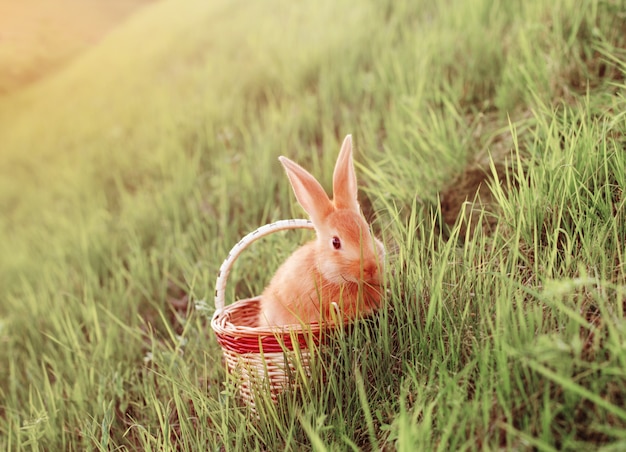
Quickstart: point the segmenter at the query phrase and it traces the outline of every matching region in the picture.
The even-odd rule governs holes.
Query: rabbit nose
[[[365,265],[363,269],[364,275],[367,279],[370,279],[377,274],[377,269],[376,265],[372,264],[366,266]]]

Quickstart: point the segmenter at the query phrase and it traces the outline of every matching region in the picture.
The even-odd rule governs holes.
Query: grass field
[[[0,100],[0,449],[31,450],[624,450],[626,446],[626,4],[623,0],[311,1],[162,1],[148,6],[62,70]],[[361,204],[390,252],[386,307],[350,332],[337,331],[320,353],[305,391],[285,397],[278,406],[260,402],[258,420],[237,402],[209,324],[216,271],[230,248],[246,233],[278,218],[303,217],[276,157],[282,154],[304,164],[329,189],[332,169],[341,141],[348,132],[354,135]],[[228,288],[230,300],[260,293],[272,272],[304,235],[288,234],[257,244],[242,259]]]

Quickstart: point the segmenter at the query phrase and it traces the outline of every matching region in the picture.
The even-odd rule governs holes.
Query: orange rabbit
[[[320,184],[312,175],[297,164],[285,157],[279,157],[299,203],[309,215],[315,229],[317,238],[296,250],[279,268],[262,294],[258,326],[278,326],[319,322],[331,322],[331,307],[335,303],[342,318],[350,318],[369,313],[380,305],[382,280],[385,252],[382,242],[371,235],[369,226],[361,213],[357,198],[357,181],[353,163],[351,135],[347,135],[343,143],[333,172],[333,200],[329,198]]]

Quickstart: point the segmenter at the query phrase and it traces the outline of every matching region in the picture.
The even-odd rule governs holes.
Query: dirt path
[[[141,7],[157,0],[0,0],[0,96],[34,81],[54,70],[97,42],[131,14]]]

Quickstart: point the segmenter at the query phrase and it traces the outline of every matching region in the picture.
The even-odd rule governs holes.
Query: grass
[[[626,115],[626,55],[624,2],[611,0],[502,2],[494,0],[430,2],[298,2],[189,2],[156,2],[60,73],[0,100],[0,424],[2,449],[363,450],[588,449],[621,450],[626,444],[625,259]],[[355,138],[362,203],[390,250],[389,291],[385,307],[375,316],[333,336],[313,364],[311,379],[302,391],[287,394],[278,406],[262,402],[257,422],[237,402],[209,324],[215,273],[228,251],[246,232],[275,219],[302,216],[276,158],[281,153],[303,163],[328,187],[341,138],[349,132]],[[272,238],[248,251],[231,279],[229,299],[260,293],[271,272],[305,234]],[[480,201],[454,185],[467,167],[478,163],[486,173]],[[460,221],[444,223],[443,193],[456,195]]]

